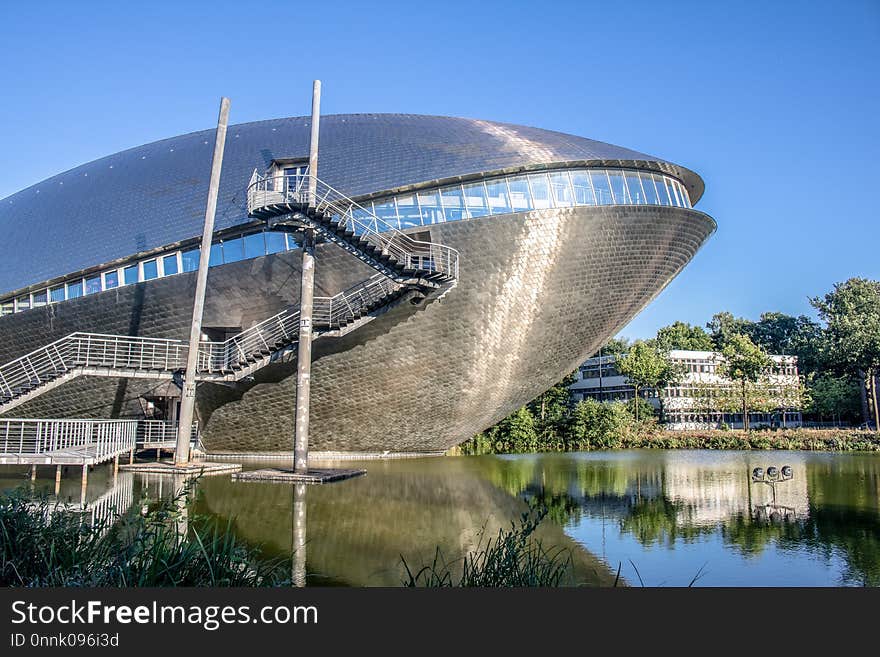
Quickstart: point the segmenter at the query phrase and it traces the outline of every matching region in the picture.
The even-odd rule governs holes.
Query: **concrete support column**
[[[114,463],[113,470],[114,480],[115,480],[118,474],[119,468],[119,455],[117,454],[114,458]]]
[[[129,463],[130,465],[134,463],[135,448],[133,446],[130,450],[129,455]]]
[[[85,507],[86,501],[86,495],[88,476],[88,465],[84,464],[82,467],[81,490],[81,506]]]
[[[314,256],[315,234],[313,229],[309,228],[304,231],[302,250],[301,294],[300,303],[300,325],[298,347],[298,356],[294,456],[294,471],[304,473],[308,471],[309,411],[310,399],[310,382],[312,327],[315,263]]]
[[[159,462],[161,458],[161,448],[157,448],[156,451],[156,461]]]
[[[57,497],[60,491],[60,487],[62,472],[62,466],[57,464],[55,475],[55,484],[54,493]]]
[[[36,480],[37,468],[35,464],[31,466],[30,475],[30,479],[33,483]]]
[[[190,457],[191,426],[193,421],[196,391],[196,374],[198,363],[198,350],[201,339],[203,314],[211,245],[217,202],[230,105],[230,99],[222,98],[215,138],[215,142],[200,252],[190,336],[182,394],[174,461],[179,465],[188,464]]]

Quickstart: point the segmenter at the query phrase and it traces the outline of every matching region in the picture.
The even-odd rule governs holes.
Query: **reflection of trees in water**
[[[618,520],[621,531],[634,537],[642,546],[671,545],[680,540],[686,542],[708,535],[719,534],[725,544],[746,558],[758,556],[771,545],[782,551],[810,551],[827,559],[836,554],[844,560],[846,569],[841,584],[880,585],[880,459],[852,459],[843,454],[808,462],[806,469],[809,509],[771,509],[755,504],[751,512],[735,512],[715,522],[701,522],[697,516],[698,505],[665,495],[663,485],[665,480],[664,463],[656,459],[603,461],[569,459],[558,462],[553,456],[492,460],[486,475],[496,485],[512,494],[537,501],[548,508],[550,517],[560,525],[577,524],[583,516]],[[699,469],[695,466],[694,479],[699,479]],[[748,500],[743,499],[742,508],[748,509]]]

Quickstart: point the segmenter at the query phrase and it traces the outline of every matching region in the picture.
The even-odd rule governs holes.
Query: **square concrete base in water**
[[[312,468],[304,473],[295,472],[290,469],[268,468],[263,469],[236,473],[232,475],[233,480],[240,481],[266,481],[308,484],[323,484],[353,478],[366,474],[366,470],[360,469],[324,469]]]
[[[242,466],[238,463],[226,463],[194,461],[184,465],[177,465],[172,462],[147,462],[131,464],[122,464],[118,467],[121,470],[151,474],[186,475],[195,476],[204,475],[227,474],[240,471]]]

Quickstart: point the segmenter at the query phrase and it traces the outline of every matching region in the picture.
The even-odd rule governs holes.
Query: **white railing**
[[[279,205],[298,205],[304,208],[312,208],[335,221],[344,229],[350,230],[356,236],[380,248],[382,253],[391,257],[404,269],[441,273],[449,278],[457,278],[459,271],[459,254],[454,248],[439,244],[415,240],[318,178],[307,173],[298,175],[262,176],[255,170],[247,191],[247,208],[250,215],[254,216],[262,210]]]
[[[139,420],[137,426],[137,436],[136,441],[139,446],[148,443],[176,443],[178,429],[179,423],[162,420]],[[199,437],[198,422],[193,422],[191,433],[191,441],[197,444]]]
[[[29,353],[0,367],[0,402],[55,379],[72,369],[80,367],[107,368],[112,369],[173,371],[185,366],[187,346],[183,341],[152,338],[84,333],[73,333],[46,346]]]
[[[135,446],[137,427],[137,420],[73,420],[0,418],[0,453],[5,454],[34,455],[94,446],[95,450],[89,457],[99,461],[130,450]]]
[[[296,308],[279,313],[222,342],[201,342],[199,357],[199,371],[207,373],[226,372],[236,366],[246,364],[249,358],[268,355],[276,351],[282,346],[298,340],[300,325],[300,310]],[[313,327],[332,330],[340,328],[402,286],[377,273],[369,279],[331,297],[315,297],[313,303]]]

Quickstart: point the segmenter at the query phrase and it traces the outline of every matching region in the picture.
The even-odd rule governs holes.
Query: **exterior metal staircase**
[[[441,244],[416,240],[380,218],[326,183],[308,173],[292,175],[263,176],[254,170],[247,193],[247,209],[250,216],[265,220],[273,227],[288,221],[312,227],[327,240],[336,244],[378,271],[399,283],[429,289],[453,283],[458,278],[459,254],[455,249]]]
[[[313,339],[345,335],[373,319],[382,310],[414,289],[431,302],[443,297],[457,282],[459,261],[457,251],[443,245],[415,240],[387,223],[325,183],[310,175],[262,177],[255,173],[247,192],[249,215],[282,224],[291,221],[294,225],[309,226],[380,273],[332,297],[315,297],[313,309]],[[0,366],[0,415],[80,375],[156,379],[175,379],[185,368],[189,346],[182,340],[76,332]],[[299,337],[300,309],[291,307],[222,342],[200,342],[196,379],[200,381],[236,381],[295,351]]]

